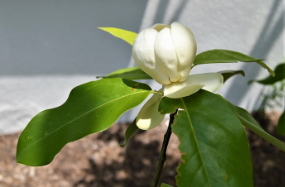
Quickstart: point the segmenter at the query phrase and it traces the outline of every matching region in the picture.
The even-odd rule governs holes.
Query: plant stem
[[[152,90],[151,92],[154,94],[158,94],[163,96],[163,92],[156,91]]]
[[[175,113],[170,114],[170,118],[168,128],[164,136],[164,138],[162,146],[160,153],[159,159],[155,173],[155,175],[153,179],[152,186],[150,187],[157,187],[158,182],[161,174],[164,163],[166,159],[166,152],[167,148],[171,135],[172,131],[171,126],[174,120],[175,115],[176,115],[178,110],[176,110]]]

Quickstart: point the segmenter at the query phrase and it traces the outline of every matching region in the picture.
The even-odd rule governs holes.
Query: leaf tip
[[[124,148],[126,144],[126,141],[123,142],[119,144],[120,146],[120,147]]]
[[[96,27],[101,30],[109,33],[108,28],[109,27]]]
[[[249,83],[247,84],[250,84],[254,82],[255,82],[255,80],[251,80],[247,82]]]

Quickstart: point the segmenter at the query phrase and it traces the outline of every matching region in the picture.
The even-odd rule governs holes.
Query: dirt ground
[[[20,134],[19,133],[8,135],[0,136],[0,187],[110,187],[145,187],[150,186],[155,169],[163,137],[167,129],[166,125],[162,125],[152,130],[146,131],[142,131],[127,143],[126,148],[121,148],[118,143],[122,141],[127,124],[114,124],[111,128],[104,132],[96,134],[90,135],[78,141],[66,145],[60,153],[55,158],[51,164],[43,167],[29,167],[15,163],[15,156],[17,140]],[[285,187],[285,154],[256,135],[248,131],[248,134],[254,168],[254,175],[255,187]],[[175,179],[176,171],[180,158],[178,147],[179,141],[173,134],[167,151],[167,159],[164,168],[162,172],[161,181],[169,184],[175,186]],[[271,114],[269,118],[259,118],[262,125],[268,132],[285,141],[285,139],[276,134],[276,120],[279,114]]]

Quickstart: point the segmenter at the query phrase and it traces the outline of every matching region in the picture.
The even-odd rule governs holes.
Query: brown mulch
[[[145,187],[150,186],[155,169],[164,133],[166,132],[166,125],[162,125],[152,130],[146,131],[142,131],[129,141],[125,148],[121,148],[118,143],[122,141],[127,124],[115,124],[109,129],[101,133],[90,135],[78,141],[70,143],[64,147],[60,153],[55,158],[51,164],[41,167],[30,167],[19,164],[15,162],[15,156],[17,140],[20,134],[19,133],[0,136],[0,187],[110,187]],[[254,168],[254,173],[255,187],[285,187],[285,154],[253,133],[247,131],[249,138]],[[174,186],[175,182],[176,169],[180,159],[180,154],[178,148],[178,138],[172,135],[167,152],[167,158],[164,168],[162,172],[161,181]],[[267,131],[280,139],[285,140],[276,134],[276,120],[279,116],[271,113],[270,118],[261,118],[259,115],[260,122]]]

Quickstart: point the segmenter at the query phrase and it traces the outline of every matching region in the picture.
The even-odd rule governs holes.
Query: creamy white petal
[[[158,112],[158,107],[162,96],[157,94],[154,94],[144,105],[140,111],[136,119],[136,123],[137,127],[143,130],[147,130],[155,127],[159,125],[163,120],[165,115],[160,114],[160,112]]]
[[[195,93],[200,90],[203,86],[204,85],[199,85],[183,86],[184,85],[179,86],[177,85],[182,83],[172,83],[174,84],[178,84],[174,86],[172,84],[168,85],[166,85],[164,91],[164,95],[165,97],[174,98],[180,98],[188,96]]]
[[[178,71],[181,75],[181,79],[180,82],[181,82],[187,79],[197,52],[197,46],[195,38],[193,34],[190,30],[190,29],[183,25],[177,22],[175,22],[171,24],[171,34],[173,43],[176,51],[177,57],[179,62]]]
[[[217,73],[204,73],[206,74],[202,74],[190,75],[185,82],[173,83],[169,85],[164,86],[164,96],[171,98],[179,98],[187,96],[193,94],[201,89],[208,90],[206,91],[214,92],[216,91],[222,86],[223,82],[223,77],[221,74]]]
[[[170,84],[169,78],[161,68],[156,62],[155,58],[154,45],[155,39],[158,33],[155,29],[151,28],[148,28],[139,33],[134,42],[133,47],[132,53],[134,60],[138,67],[148,74],[153,78],[159,83],[165,85]]]
[[[157,23],[158,24],[154,24],[151,28],[153,28],[159,32],[160,31],[164,28],[166,27],[171,28],[169,26],[165,24]]]
[[[205,74],[200,74],[190,75],[185,82],[186,82],[186,84],[190,86],[191,85],[204,85],[202,89],[212,92],[214,92],[218,90],[223,84],[223,76],[219,73],[203,73]]]
[[[171,82],[176,82],[180,80],[181,78],[177,68],[178,68],[178,60],[176,54],[176,53],[172,40],[169,28],[166,27],[160,31],[157,35],[154,44],[155,56],[156,61],[163,70],[168,76]]]

